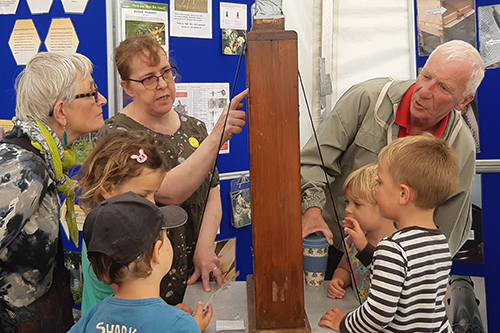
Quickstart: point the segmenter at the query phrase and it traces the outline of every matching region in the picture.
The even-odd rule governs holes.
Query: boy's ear
[[[399,201],[400,205],[404,205],[411,201],[413,193],[412,188],[405,184],[400,184],[400,196]]]
[[[157,240],[154,246],[152,258],[152,262],[158,264],[160,263],[160,250],[163,244],[163,241],[161,240]]]

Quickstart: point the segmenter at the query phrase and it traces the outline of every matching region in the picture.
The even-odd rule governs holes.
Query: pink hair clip
[[[132,155],[131,157],[132,159],[136,159],[138,163],[144,163],[147,159],[148,158],[146,154],[145,154],[143,149],[139,149],[139,155]]]

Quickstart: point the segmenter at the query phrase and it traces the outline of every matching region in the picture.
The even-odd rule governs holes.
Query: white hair
[[[454,60],[469,64],[472,72],[463,95],[465,97],[471,94],[474,94],[484,77],[485,71],[485,64],[478,51],[469,43],[459,40],[453,40],[438,46],[430,55],[427,61],[430,61],[435,54],[442,54],[447,56],[446,61]]]
[[[15,87],[17,96],[16,101],[16,116],[21,120],[31,122],[38,120],[48,125],[55,104],[59,101],[63,101],[69,103],[73,101],[76,94],[77,86],[76,82],[78,78],[83,79],[87,78],[93,72],[93,64],[86,56],[76,53],[41,52],[32,57],[24,69],[19,75],[16,80]]]

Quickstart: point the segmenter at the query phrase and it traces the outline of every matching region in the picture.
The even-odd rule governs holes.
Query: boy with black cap
[[[113,286],[115,296],[110,296],[90,309],[69,332],[153,332],[167,330],[171,332],[199,332],[207,327],[212,316],[212,308],[209,304],[207,313],[203,316],[203,305],[199,302],[194,317],[183,311],[164,302],[159,296],[160,282],[164,275],[168,273],[173,259],[173,250],[165,230],[185,224],[188,214],[179,206],[165,206],[160,208],[150,201],[132,192],[127,192],[104,201],[90,212],[86,218],[82,235],[87,245],[89,259],[95,273],[100,280]]]

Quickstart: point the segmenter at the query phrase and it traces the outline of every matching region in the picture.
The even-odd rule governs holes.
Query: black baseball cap
[[[87,215],[83,229],[83,235],[88,253],[96,252],[105,254],[120,264],[127,265],[149,249],[159,235],[161,229],[173,228],[183,225],[187,220],[188,215],[185,210],[178,206],[171,205],[159,207],[150,201],[132,192],[127,192],[103,201]]]

